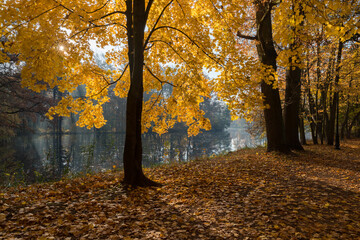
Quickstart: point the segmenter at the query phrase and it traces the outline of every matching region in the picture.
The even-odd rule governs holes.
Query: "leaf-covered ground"
[[[173,239],[360,239],[360,140],[352,140],[342,144],[340,151],[328,146],[305,146],[306,152],[297,152],[288,156],[265,152],[264,149],[249,149],[210,159],[181,164],[168,165],[146,170],[146,174],[165,185],[159,188],[139,188],[134,190],[124,189],[120,182],[122,173],[112,172],[48,184],[41,184],[19,189],[8,189],[0,194],[0,239]]]

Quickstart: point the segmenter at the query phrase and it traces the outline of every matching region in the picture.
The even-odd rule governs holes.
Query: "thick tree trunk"
[[[285,95],[284,116],[284,120],[286,143],[290,149],[299,150],[304,150],[299,140],[299,111],[301,95],[301,70],[299,67],[300,61],[300,57],[297,53],[295,56],[289,58],[290,65],[286,72],[286,84]],[[290,50],[293,52],[297,52],[301,45],[301,41],[295,32],[297,28],[293,27],[292,29],[294,32],[294,42],[290,44]],[[299,10],[300,16],[305,17],[300,3],[298,3]],[[295,17],[295,9],[297,5],[292,4],[292,9]],[[303,21],[300,24],[301,27],[303,25]],[[294,61],[297,65],[292,64]]]
[[[285,143],[284,125],[283,122],[281,104],[278,88],[274,88],[272,80],[268,81],[263,79],[261,82],[261,90],[264,96],[264,105],[270,107],[264,109],[267,140],[267,151],[272,151],[289,152],[289,149]],[[272,67],[272,69],[275,73],[277,68],[276,61],[277,54],[274,47],[272,32],[271,11],[272,5],[270,1],[255,0],[256,16],[256,22],[258,31],[257,34],[258,41],[256,46],[260,62],[266,66]],[[273,79],[275,79],[273,75]]]
[[[124,183],[134,186],[145,186],[156,185],[156,183],[147,178],[144,174],[142,168],[142,150],[141,127],[143,96],[143,75],[144,53],[143,45],[144,43],[144,34],[146,18],[145,13],[145,0],[126,0],[127,10],[126,14],[127,18],[128,40],[128,50],[130,73],[130,88],[128,93],[126,109],[126,125],[125,144],[123,157],[124,169]]]
[[[285,95],[284,118],[284,122],[285,130],[286,142],[290,149],[299,150],[304,150],[300,143],[299,138],[298,130],[299,124],[299,111],[301,88],[301,69],[298,67],[290,67],[286,72],[286,90]]]

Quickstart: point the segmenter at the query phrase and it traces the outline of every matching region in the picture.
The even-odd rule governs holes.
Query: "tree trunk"
[[[350,104],[348,101],[346,110],[344,120],[341,127],[341,134],[340,132],[341,139],[344,139],[345,137],[345,129],[347,128],[349,115],[350,109]]]
[[[307,145],[305,131],[304,123],[304,119],[302,118],[300,118],[299,123],[300,138],[302,146],[303,145]]]
[[[334,139],[334,135],[335,119],[335,115],[336,111],[334,103],[334,100],[331,94],[332,88],[332,84],[330,84],[329,95],[329,104],[330,106],[328,123],[326,128],[327,144],[329,145],[333,145]]]
[[[303,103],[299,106],[301,106],[300,112],[301,110],[301,114],[299,114],[299,124],[300,140],[302,145],[307,145],[305,132],[304,119],[304,115],[305,109],[304,111],[305,103],[305,92],[303,95]]]
[[[336,74],[334,82],[335,82],[333,98],[333,103],[331,104],[330,111],[330,116],[328,134],[327,139],[328,139],[327,143],[328,145],[332,145],[334,144],[335,124],[336,111],[339,99],[339,93],[337,88],[340,77],[340,67],[341,59],[342,55],[343,43],[342,41],[339,41],[337,58],[336,65]]]
[[[286,142],[290,149],[299,150],[304,150],[299,140],[299,111],[301,95],[301,70],[299,66],[301,60],[299,54],[297,54],[289,58],[290,65],[286,72],[285,80],[286,80],[285,98],[284,111],[284,122]],[[294,35],[294,41],[290,45],[290,50],[297,53],[301,45],[301,41],[295,32],[297,30],[295,26],[292,28]],[[305,17],[300,3],[298,3],[299,11],[299,17]],[[297,5],[292,4],[293,16],[296,17],[295,9]],[[302,20],[299,27],[303,26],[303,22]],[[293,64],[295,61],[296,65]]]
[[[304,150],[300,143],[299,138],[298,130],[299,122],[299,107],[300,103],[301,83],[301,69],[298,67],[290,67],[286,72],[286,90],[285,95],[284,118],[284,122],[285,130],[286,142],[290,149],[299,150]]]
[[[146,19],[145,8],[145,0],[127,0],[126,3],[127,7],[126,14],[127,20],[128,48],[128,52],[130,72],[130,88],[128,93],[126,109],[126,125],[125,144],[123,157],[124,169],[124,183],[134,186],[145,186],[156,185],[156,183],[147,178],[142,171],[142,150],[141,127],[143,96],[143,75],[144,53],[143,45],[144,43],[144,35]]]
[[[311,134],[312,136],[313,144],[318,144],[318,141],[316,133],[316,125],[314,119],[314,111],[315,113],[314,104],[314,100],[311,93],[310,88],[310,72],[309,74],[310,69],[309,62],[307,62],[307,66],[306,70],[308,83],[307,90],[308,97],[309,111],[310,115],[309,115],[308,119],[310,123]]]
[[[261,84],[261,90],[264,96],[264,100],[263,105],[268,106],[264,110],[267,140],[267,151],[289,152],[289,149],[285,143],[284,125],[283,122],[281,104],[278,88],[273,88],[273,80],[268,80],[262,79]],[[256,45],[259,58],[261,63],[272,68],[275,73],[277,68],[276,61],[277,53],[276,53],[273,42],[272,29],[271,15],[272,3],[269,1],[256,0],[255,3],[256,12],[257,36],[258,41]],[[269,78],[273,77],[275,80],[275,76],[270,74]]]
[[[322,134],[323,138],[327,137],[329,125],[329,117],[327,111],[328,106],[327,105],[327,97],[329,90],[329,86],[331,81],[331,77],[333,72],[333,68],[335,59],[334,54],[335,56],[335,50],[334,48],[330,57],[327,69],[325,82],[323,86],[322,85],[321,96],[321,102],[322,106],[323,114]],[[322,143],[323,145],[323,141],[322,139]]]
[[[321,64],[320,45],[320,41],[321,40],[317,41],[317,45],[316,49],[317,57],[316,71],[317,81],[316,88],[315,99],[316,119],[316,136],[320,138],[320,141],[322,145],[323,143],[323,130],[322,132],[323,126],[323,114],[320,114],[319,111],[320,110],[322,105],[321,96],[320,97],[320,105],[319,102],[318,98],[319,92],[320,87],[321,89]]]
[[[351,138],[351,133],[352,129],[355,125],[358,119],[359,117],[360,119],[360,111],[359,111],[352,120],[347,130],[347,137],[348,139]]]
[[[350,107],[350,103],[349,99],[350,97],[348,93],[347,98],[347,106],[345,114],[344,120],[341,127],[341,138],[344,139],[345,135],[345,130],[347,129],[349,117]],[[352,76],[349,82],[349,87],[351,90],[352,84],[352,79],[353,81]]]

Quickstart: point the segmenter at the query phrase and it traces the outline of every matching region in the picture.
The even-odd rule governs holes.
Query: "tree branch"
[[[177,86],[169,82],[165,81],[162,80],[157,77],[146,64],[144,64],[147,71],[157,80],[161,83],[161,87],[163,84],[168,84],[174,87],[178,87]]]
[[[124,69],[123,70],[123,71],[119,78],[113,82],[108,82],[105,77],[103,76],[102,76],[104,81],[106,81],[107,82],[106,86],[103,87],[99,92],[88,97],[88,98],[92,98],[93,97],[100,94],[101,93],[107,88],[111,85],[112,85],[118,82],[123,76],[128,66],[128,63],[127,63]],[[100,75],[100,74],[95,73],[95,74]]]
[[[107,0],[105,4],[104,4],[100,7],[99,8],[89,12],[87,11],[85,11],[86,13],[91,14],[101,10],[102,9],[111,1],[109,0]]]
[[[154,0],[149,0],[147,7],[146,5],[145,18],[145,23],[147,21],[150,10]]]
[[[103,27],[107,27],[113,25],[118,25],[125,28],[126,30],[126,27],[124,25],[116,23],[108,23],[110,24],[98,25],[90,26],[79,31],[75,33],[71,36],[70,35],[69,39],[75,38],[74,37],[85,31],[86,32],[87,32],[91,29]]]
[[[61,6],[62,5],[58,5],[54,7],[46,10],[43,12],[35,16],[24,22],[19,24],[10,31],[3,35],[4,36],[8,35],[11,32],[17,29],[25,24],[26,24],[34,20],[51,11]],[[3,27],[2,29],[5,29],[11,25],[11,24],[8,25]]]
[[[175,54],[179,56],[179,57],[185,64],[190,65],[178,52],[172,45],[171,47],[171,44],[165,41],[161,40],[154,40],[150,41],[155,43],[158,42],[164,43],[172,49],[175,53]]]
[[[237,33],[237,35],[238,37],[249,40],[258,40],[258,37],[256,36],[250,36],[241,34],[239,30]]]
[[[144,49],[145,49],[153,33],[154,32],[156,31],[156,27],[161,18],[165,11],[167,7],[171,5],[174,0],[171,0],[162,10],[162,11],[158,17],[154,25],[145,41],[144,45]],[[149,2],[148,7],[150,3],[151,2]],[[149,0],[151,1],[153,0]]]
[[[213,57],[208,53],[195,41],[187,34],[183,31],[177,28],[170,26],[161,26],[154,29],[154,31],[164,28],[169,29],[171,29],[177,31],[183,35],[197,47],[209,58],[219,65],[223,67],[223,66],[217,59]]]

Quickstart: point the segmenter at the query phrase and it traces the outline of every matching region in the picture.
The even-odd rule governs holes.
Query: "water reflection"
[[[17,137],[11,145],[6,145],[1,149],[2,155],[0,162],[0,177],[1,185],[17,182],[20,183],[32,183],[38,181],[46,181],[57,180],[64,176],[73,176],[79,174],[98,172],[114,168],[122,168],[122,157],[124,145],[125,134],[119,133],[96,133],[60,134],[54,134],[32,135]],[[182,162],[206,156],[218,155],[244,147],[250,147],[260,143],[252,139],[245,132],[240,129],[233,129],[229,131],[206,132],[193,137],[188,137],[186,133],[171,133],[160,135],[149,133],[143,135],[143,163],[144,167],[148,167],[165,163],[176,162]]]

